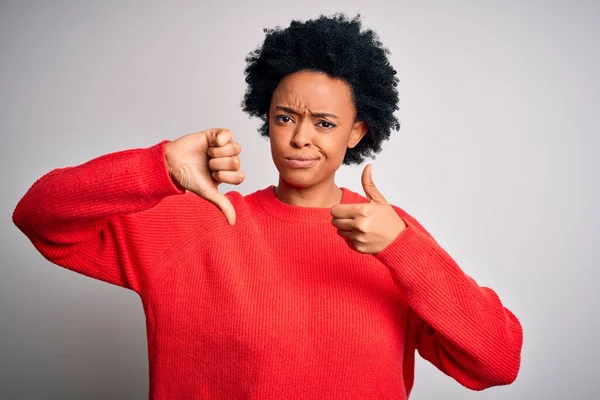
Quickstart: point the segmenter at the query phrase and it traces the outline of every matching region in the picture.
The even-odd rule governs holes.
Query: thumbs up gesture
[[[398,237],[406,227],[404,222],[375,186],[371,176],[372,166],[367,164],[362,175],[362,186],[369,202],[360,204],[339,204],[332,207],[331,212],[333,217],[332,223],[337,229],[339,235],[343,237],[351,248],[359,252],[367,254],[376,254],[382,251]]]

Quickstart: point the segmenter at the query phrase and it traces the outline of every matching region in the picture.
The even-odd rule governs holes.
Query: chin
[[[315,185],[318,180],[314,174],[310,171],[294,170],[288,171],[284,170],[280,170],[279,176],[285,183],[291,187],[298,189],[302,189],[311,187]]]

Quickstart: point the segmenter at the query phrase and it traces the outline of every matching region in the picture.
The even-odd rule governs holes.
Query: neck
[[[333,179],[307,188],[299,188],[291,186],[280,177],[278,185],[275,189],[275,194],[278,199],[284,203],[295,206],[317,208],[330,208],[340,203],[343,193],[341,189],[337,187]]]

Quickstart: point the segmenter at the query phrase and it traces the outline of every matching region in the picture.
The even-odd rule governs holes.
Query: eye
[[[277,115],[275,118],[276,121],[280,123],[287,124],[293,121],[291,117],[288,115]]]
[[[317,123],[317,124],[321,126],[323,128],[327,130],[328,130],[332,129],[336,127],[336,125],[328,121],[322,120]]]

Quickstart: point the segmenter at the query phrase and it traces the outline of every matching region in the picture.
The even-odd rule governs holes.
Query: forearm
[[[83,239],[88,231],[97,229],[97,224],[113,216],[135,213],[151,208],[160,202],[164,197],[183,192],[173,184],[169,177],[164,164],[164,144],[159,144],[150,148],[129,150],[108,154],[94,159],[79,166],[57,169],[38,179],[17,205],[13,215],[14,222],[28,237],[37,236],[53,242],[64,243]]]
[[[42,255],[53,263],[94,278],[138,291],[142,288],[141,282],[153,273],[155,258],[187,229],[177,219],[179,203],[171,202],[156,212],[158,204],[167,197],[184,191],[176,188],[168,175],[164,160],[164,142],[150,148],[130,150],[104,155],[79,166],[54,170],[37,181],[20,201],[13,214],[13,220]]]
[[[522,339],[522,328],[516,317],[504,307],[496,294],[492,290],[480,287],[462,271],[453,259],[419,226],[408,222],[406,230],[388,247],[376,257],[390,269],[393,278],[411,308],[434,332],[425,332],[420,352],[430,353],[426,356],[443,370],[467,386],[474,388],[481,388],[513,381],[519,368]]]

